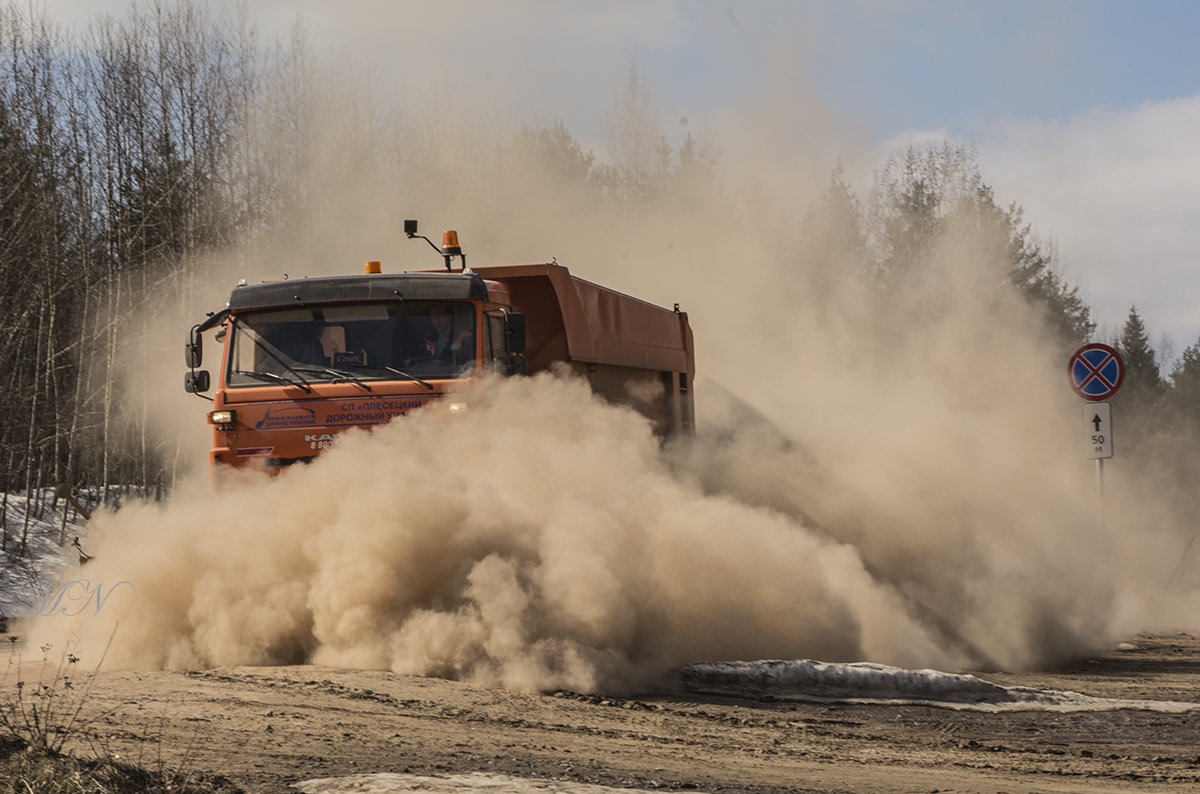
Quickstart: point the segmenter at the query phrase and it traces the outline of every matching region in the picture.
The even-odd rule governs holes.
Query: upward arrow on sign
[[[1087,403],[1083,405],[1084,436],[1089,458],[1100,459],[1112,457],[1113,453],[1111,405],[1107,403]]]

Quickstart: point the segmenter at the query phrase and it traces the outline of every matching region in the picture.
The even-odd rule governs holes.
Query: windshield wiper
[[[282,353],[268,343],[252,328],[245,326],[245,330],[253,340],[256,346],[265,352],[274,360],[295,376],[295,381],[266,372],[257,372],[253,374],[261,374],[276,380],[301,386],[307,393],[312,391],[308,383],[296,369],[283,358]]]
[[[411,374],[402,370],[385,365],[355,365],[361,369],[380,370],[384,370],[402,376],[403,378],[417,382],[426,388],[432,390],[433,386],[419,377]]]
[[[262,371],[233,370],[234,374],[264,380],[298,386],[307,392],[313,391],[306,381],[296,372],[297,379],[289,378],[275,373]]]
[[[371,387],[351,373],[330,368],[301,366],[296,368],[299,371],[307,373],[316,373],[332,377],[334,382],[351,382],[363,388],[367,391],[372,391]]]

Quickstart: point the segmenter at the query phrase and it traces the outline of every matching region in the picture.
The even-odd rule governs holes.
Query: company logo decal
[[[255,430],[262,430],[292,428],[313,427],[317,425],[315,410],[300,406],[289,406],[281,408],[269,408],[261,420],[255,424]]]

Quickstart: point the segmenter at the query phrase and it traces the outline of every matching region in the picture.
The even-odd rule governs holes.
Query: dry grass
[[[150,771],[112,759],[84,760],[54,752],[36,751],[17,742],[0,740],[0,794],[159,794],[241,794],[243,790],[221,776],[181,775]]]
[[[83,739],[90,724],[105,714],[84,717],[84,707],[101,662],[80,678],[76,671],[80,658],[70,651],[64,651],[56,664],[49,660],[50,646],[43,646],[41,663],[23,664],[19,654],[12,652],[0,680],[0,794],[156,794],[160,792],[176,794],[241,794],[242,789],[223,777],[167,768],[160,760],[153,772],[121,760],[115,755],[87,740],[95,757],[89,761],[62,752],[70,739]]]

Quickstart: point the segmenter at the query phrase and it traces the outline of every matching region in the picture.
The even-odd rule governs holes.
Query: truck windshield
[[[302,384],[336,379],[375,380],[458,378],[472,374],[476,357],[474,304],[464,302],[407,301],[390,303],[363,303],[241,312],[232,318],[229,365],[226,382],[229,387],[260,386],[267,382]]]

